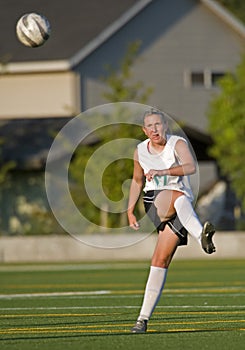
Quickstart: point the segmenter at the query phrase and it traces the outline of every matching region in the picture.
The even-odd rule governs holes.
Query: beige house
[[[138,60],[134,68],[135,76],[155,88],[149,104],[162,108],[194,128],[203,132],[207,125],[205,114],[211,97],[215,91],[217,79],[226,72],[234,69],[237,64],[244,49],[245,37],[245,27],[235,18],[213,0],[175,0],[167,1],[153,0],[123,1],[123,5],[118,6],[118,2],[106,0],[81,1],[73,0],[72,9],[69,1],[61,0],[58,14],[54,2],[42,5],[36,0],[25,1],[24,5],[17,0],[11,1],[11,5],[6,4],[1,12],[1,44],[0,48],[1,74],[0,86],[1,100],[0,119],[25,118],[66,117],[74,116],[81,111],[105,102],[100,95],[103,87],[99,79],[105,72],[105,64],[116,66],[124,54],[129,43],[139,39],[142,43]],[[14,26],[19,16],[32,10],[46,15],[52,24],[52,36],[43,47],[32,49],[22,46],[15,37]],[[110,12],[107,19],[107,8],[110,4]]]

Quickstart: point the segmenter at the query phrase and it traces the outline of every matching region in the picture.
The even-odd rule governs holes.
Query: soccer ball
[[[50,24],[46,17],[40,14],[34,13],[27,13],[22,16],[18,21],[16,25],[16,33],[18,38],[23,45],[30,47],[38,47],[44,44],[48,39],[50,35],[51,29]]]

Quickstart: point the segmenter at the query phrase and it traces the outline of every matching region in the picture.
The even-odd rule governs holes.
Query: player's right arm
[[[139,229],[139,225],[136,218],[134,214],[134,210],[137,202],[141,193],[144,182],[144,173],[142,168],[138,160],[138,153],[137,148],[134,153],[134,167],[133,176],[130,188],[128,206],[127,212],[129,224],[131,228],[137,230]]]

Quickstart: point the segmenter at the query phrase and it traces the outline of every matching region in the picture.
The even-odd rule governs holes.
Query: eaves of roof
[[[211,0],[199,0],[216,15],[219,17],[234,30],[242,37],[245,39],[245,25],[237,18],[234,15],[221,5],[215,1]]]

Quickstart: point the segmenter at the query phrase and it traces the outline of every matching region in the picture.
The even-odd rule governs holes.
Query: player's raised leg
[[[186,228],[193,238],[195,238],[202,247],[204,251],[208,254],[215,252],[215,247],[213,243],[212,238],[215,232],[215,228],[211,223],[207,222],[203,225],[201,223],[196,213],[193,208],[191,201],[187,197],[187,196],[183,194],[177,198],[174,203],[174,206],[179,219],[182,225]]]

